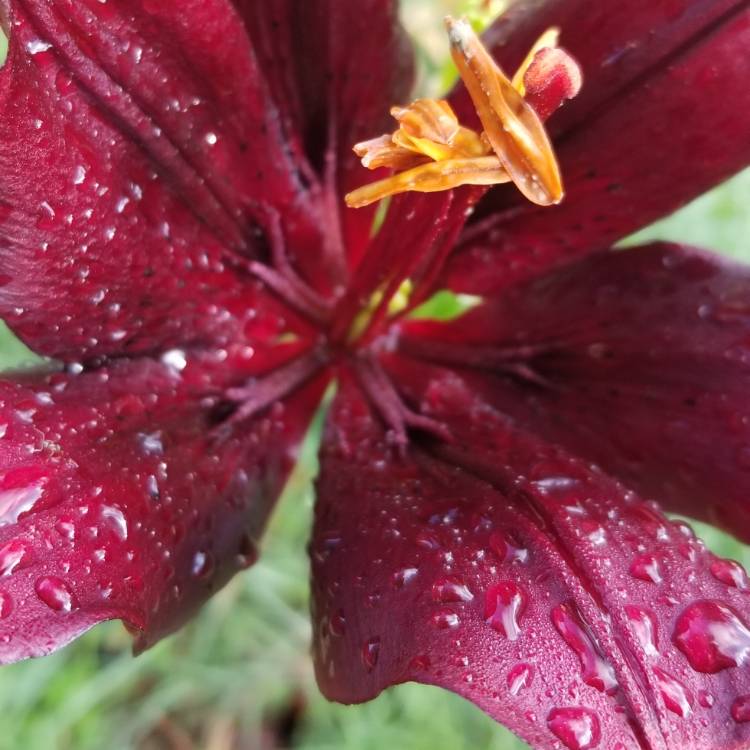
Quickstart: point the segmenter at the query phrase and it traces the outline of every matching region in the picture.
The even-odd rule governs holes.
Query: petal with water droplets
[[[272,303],[259,295],[246,271],[247,257],[264,252],[258,226],[268,229],[250,207],[261,197],[290,219],[299,193],[280,133],[262,91],[256,61],[242,23],[226,1],[103,3],[93,1],[17,2],[2,3],[11,16],[9,57],[0,75],[0,314],[35,351],[71,361],[102,355],[137,353],[208,340],[215,344],[243,338],[245,327]],[[303,232],[304,215],[294,221]]]
[[[690,601],[717,600],[743,624],[750,619],[747,597],[717,580],[709,571],[713,557],[697,544],[693,562],[679,553],[686,536],[658,510],[596,469],[533,435],[484,401],[456,374],[391,359],[388,367],[408,397],[421,404],[422,412],[447,424],[455,439],[447,444],[416,435],[403,456],[393,451],[385,431],[360,395],[345,381],[333,406],[322,450],[315,532],[312,542],[316,671],[325,695],[348,703],[367,700],[389,685],[410,680],[439,685],[462,694],[538,748],[576,747],[742,748],[750,737],[750,729],[731,719],[733,705],[749,686],[744,670],[728,668],[712,673],[695,669],[683,651],[717,640],[716,652],[744,658],[739,642],[728,645],[725,632],[690,633],[681,645],[671,640]],[[630,574],[631,561],[646,552],[666,561],[659,585]],[[433,581],[459,583],[476,596],[470,598],[431,596]],[[394,571],[409,568],[419,571],[408,587],[389,586]],[[592,539],[582,518],[606,529],[607,546]],[[330,625],[334,613],[343,613],[347,623],[345,635],[333,637]],[[339,544],[317,555],[327,531],[335,527]],[[528,552],[523,558],[507,555],[508,544],[497,545],[499,535]],[[375,638],[378,644],[377,662],[361,660]],[[710,693],[716,701],[696,700]],[[421,544],[428,531],[431,545]]]
[[[655,496],[671,510],[715,523],[746,539],[750,533],[750,413],[747,396],[750,388],[750,268],[685,246],[659,244],[630,250],[607,252],[507,291],[446,327],[422,323],[411,327],[407,349],[420,356],[467,365],[495,377],[483,381],[490,400],[549,439],[595,461],[647,496]],[[727,563],[713,563],[714,574],[730,586],[744,587],[744,577]],[[656,582],[660,575],[660,560],[643,558],[639,563],[641,576]]]
[[[27,492],[35,502],[13,508],[13,520],[0,526],[0,663],[42,655],[62,646],[98,622],[119,617],[137,632],[136,648],[143,649],[178,627],[237,572],[254,561],[256,544],[293,461],[297,445],[320,395],[320,384],[312,386],[257,418],[228,432],[217,428],[214,397],[206,398],[221,381],[210,376],[211,364],[204,360],[178,374],[166,364],[151,362],[121,363],[87,374],[68,376],[59,373],[29,376],[18,382],[0,381],[1,415],[7,429],[0,445],[0,494]],[[143,444],[142,434],[159,426],[159,450]]]

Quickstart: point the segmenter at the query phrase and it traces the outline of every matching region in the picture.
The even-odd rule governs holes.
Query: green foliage
[[[13,750],[18,747],[72,750],[187,748],[225,750],[232,748],[274,748],[268,734],[291,705],[302,702],[306,707],[294,733],[293,746],[302,750],[473,750],[478,747],[517,750],[526,747],[472,706],[450,693],[414,685],[399,686],[364,706],[346,707],[327,703],[316,690],[309,656],[308,565],[305,548],[312,510],[311,479],[316,471],[315,446],[319,425],[313,429],[267,536],[261,561],[218,594],[191,625],[135,660],[128,653],[129,638],[117,622],[100,626],[68,648],[48,658],[7,667],[0,671],[0,750]],[[662,238],[702,244],[750,261],[750,214],[750,170],[639,235],[631,242]],[[482,11],[483,4],[466,0],[404,0],[404,14],[412,29],[420,29],[420,40],[442,39],[439,25],[434,32],[425,26],[448,12]],[[438,61],[445,52],[444,39],[435,48],[420,47],[423,90],[440,90],[450,78],[450,67]],[[750,564],[748,549],[720,532],[700,525],[698,530],[714,551]],[[0,365],[13,368],[36,360],[5,328],[0,330]],[[421,316],[451,318],[465,309],[465,302],[443,292],[420,309]]]

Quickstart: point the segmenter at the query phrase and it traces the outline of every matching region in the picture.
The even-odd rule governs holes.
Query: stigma
[[[436,192],[468,185],[488,186],[512,182],[529,201],[542,206],[554,205],[562,200],[564,193],[558,162],[543,122],[567,100],[577,95],[583,82],[580,67],[570,55],[558,47],[559,29],[549,29],[537,40],[512,79],[507,78],[467,21],[447,17],[446,21],[452,56],[481,123],[481,133],[462,125],[446,100],[419,99],[404,107],[392,107],[391,114],[399,125],[396,131],[355,145],[353,149],[367,169],[390,168],[394,173],[387,178],[364,185],[345,196],[347,206],[359,208],[403,192]]]

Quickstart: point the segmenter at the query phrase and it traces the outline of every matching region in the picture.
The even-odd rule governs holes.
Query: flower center
[[[345,196],[348,207],[361,207],[400,193],[449,191],[463,185],[487,186],[511,182],[531,201],[542,206],[558,204],[564,196],[558,164],[543,122],[566,100],[578,94],[582,79],[577,63],[557,45],[559,31],[551,28],[539,38],[511,80],[506,77],[466,20],[445,19],[453,57],[482,127],[480,131],[461,124],[451,105],[445,100],[419,99],[406,106],[393,106],[391,113],[399,125],[396,131],[355,145],[353,149],[367,169],[390,168],[392,175],[361,187]],[[429,293],[449,247],[439,221],[411,239],[404,239],[399,226],[393,235],[376,237],[344,293],[335,300],[324,299],[298,276],[288,258],[278,215],[269,214],[263,223],[271,248],[270,265],[251,261],[249,270],[309,321],[321,334],[303,354],[265,377],[230,390],[227,396],[238,404],[231,421],[246,419],[294,390],[334,361],[344,361],[392,431],[396,445],[405,446],[410,427],[444,435],[441,426],[408,409],[381,364],[381,351],[388,346],[393,320],[409,311]],[[456,201],[462,225],[468,204]],[[453,198],[448,194],[443,208],[448,215]]]

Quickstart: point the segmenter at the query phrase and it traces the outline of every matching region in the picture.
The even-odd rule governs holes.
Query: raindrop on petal
[[[692,700],[690,694],[682,683],[671,675],[658,668],[654,668],[654,674],[657,680],[659,690],[666,707],[671,711],[681,717],[686,718],[692,711]]]
[[[374,669],[378,662],[380,650],[380,638],[375,637],[366,641],[362,646],[361,655],[363,664],[368,672],[372,671]]]
[[[547,723],[554,735],[570,750],[587,750],[597,747],[601,740],[601,731],[598,717],[590,709],[578,707],[555,708],[548,714]]]
[[[512,641],[518,640],[521,631],[519,621],[526,608],[528,599],[524,591],[513,581],[502,581],[491,587],[486,593],[484,615],[485,621],[497,631]]]
[[[735,612],[725,605],[711,600],[699,600],[691,604],[681,613],[676,622],[673,637],[674,642],[687,658],[694,670],[704,673],[715,673],[727,668],[743,666],[750,658],[750,631]]]
[[[38,579],[35,584],[35,591],[40,600],[50,608],[55,611],[68,613],[74,610],[77,606],[72,593],[68,586],[62,579],[51,576],[46,576]]]

